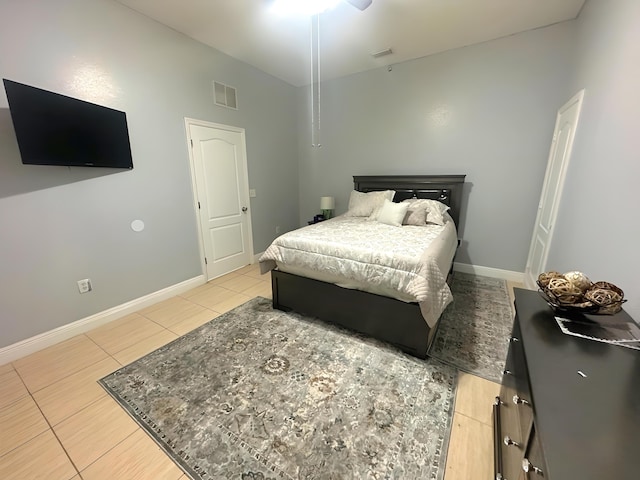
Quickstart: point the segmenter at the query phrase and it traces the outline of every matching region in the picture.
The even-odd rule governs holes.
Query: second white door
[[[190,144],[198,213],[204,253],[207,281],[251,263],[253,255],[251,223],[249,205],[247,163],[244,130],[187,119],[187,128]]]
[[[584,94],[583,89],[558,110],[554,132],[542,191],[528,259],[525,272],[525,281],[528,287],[535,287],[537,276],[545,270],[550,243],[554,228],[567,169],[571,155],[572,147],[577,126]]]

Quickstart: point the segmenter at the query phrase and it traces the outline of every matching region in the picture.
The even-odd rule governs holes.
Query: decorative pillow
[[[413,208],[411,204],[407,204],[409,205],[407,212],[403,221],[403,225],[407,225],[426,226],[427,214],[427,210],[426,206]]]
[[[395,193],[393,190],[379,191],[363,193],[355,190],[351,192],[348,209],[344,216],[353,217],[370,216],[377,208],[381,207],[385,199],[392,200]]]
[[[450,207],[438,201],[430,199],[407,199],[402,202],[410,204],[410,209],[416,209],[422,207],[426,208],[427,214],[426,222],[444,226],[445,221],[443,214],[448,211]]]
[[[385,198],[383,205],[380,210],[378,215],[377,222],[395,226],[401,226],[407,212],[409,204],[401,203],[394,203]]]

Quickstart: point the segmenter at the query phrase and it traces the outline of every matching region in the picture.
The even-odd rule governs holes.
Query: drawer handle
[[[507,369],[506,369],[502,371],[503,375],[513,375],[513,372]]]
[[[526,458],[525,457],[522,461],[522,468],[524,472],[533,472],[541,476],[544,476],[543,471],[539,468],[535,466]]]
[[[504,437],[503,443],[507,446],[514,446],[519,447],[520,445],[520,444],[514,441],[513,441],[508,435]]]
[[[517,395],[514,395],[512,399],[513,403],[517,405],[519,404],[530,405],[530,402],[522,398]]]
[[[521,341],[518,339],[520,338],[514,337],[510,337],[509,339],[509,343],[513,343]]]

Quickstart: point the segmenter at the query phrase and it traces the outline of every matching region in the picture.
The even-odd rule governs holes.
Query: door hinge
[[[206,265],[208,265],[208,262],[206,256],[204,259]]]
[[[190,139],[190,143],[192,148],[193,148],[193,141],[194,140]]]
[[[198,209],[201,209],[201,206],[199,200],[198,203]]]

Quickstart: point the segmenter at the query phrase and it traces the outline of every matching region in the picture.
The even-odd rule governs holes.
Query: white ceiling
[[[362,11],[343,1],[333,10],[323,13],[320,18],[321,74],[324,80],[394,64],[448,50],[478,43],[576,18],[585,0],[374,0],[369,8]],[[287,18],[275,15],[270,8],[272,0],[116,0],[121,3],[184,34],[296,86],[310,84],[310,18]],[[375,60],[371,54],[391,47],[394,53]]]

